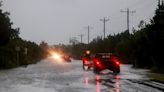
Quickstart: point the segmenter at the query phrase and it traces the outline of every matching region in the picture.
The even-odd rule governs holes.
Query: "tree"
[[[1,8],[0,11],[0,69],[9,68],[17,67],[22,65],[26,65],[38,62],[40,60],[45,57],[42,56],[42,50],[35,42],[27,41],[19,37],[19,28],[12,28],[12,24],[14,24],[10,21],[9,14],[8,12],[3,12]],[[2,2],[1,1],[0,4],[0,8],[2,4]]]
[[[10,21],[9,14],[11,13],[5,12],[4,12],[0,9],[0,46],[4,45],[10,41],[8,40],[18,37],[19,33],[19,28],[13,29],[12,26],[13,23]],[[2,6],[2,0],[0,3],[0,8]]]
[[[158,9],[157,7],[155,15],[151,21],[151,25],[148,25],[147,27],[148,29],[147,34],[148,32],[148,36],[151,42],[152,54],[152,61],[154,62],[154,66],[157,68],[159,69],[157,70],[164,70],[163,68],[164,62],[163,63],[164,59],[162,58],[163,56],[164,55],[160,54],[164,52],[164,2],[163,0],[161,5],[159,2]]]

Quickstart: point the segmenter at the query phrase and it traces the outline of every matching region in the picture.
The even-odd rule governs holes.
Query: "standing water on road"
[[[137,69],[133,69],[132,70],[131,65],[121,65],[121,73],[115,76],[112,72],[108,71],[103,71],[99,74],[94,74],[91,69],[91,71],[83,71],[82,66],[82,62],[78,60],[74,60],[70,63],[62,62],[56,62],[51,59],[46,59],[36,64],[30,65],[26,67],[21,67],[13,69],[7,70],[1,70],[0,73],[0,92],[32,92],[30,91],[37,92],[163,92],[163,89],[159,87],[149,86],[151,85],[145,84],[150,82],[149,78],[148,78],[144,75],[149,71],[147,70]]]

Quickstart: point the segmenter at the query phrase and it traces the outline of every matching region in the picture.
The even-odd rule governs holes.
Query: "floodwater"
[[[82,68],[82,62],[79,60],[73,60],[71,63],[54,61],[54,60],[49,58],[41,61],[39,63],[27,66],[28,67],[21,67],[13,69],[7,70],[1,70],[0,73],[0,92],[163,92],[164,90],[160,87],[156,87],[144,84],[147,83],[151,83],[150,79],[146,77],[146,75],[145,74],[149,71],[147,70],[139,69],[135,69],[131,68],[131,65],[121,65],[121,73],[117,75],[113,74],[111,71],[107,70],[103,71],[99,74],[95,74],[91,71],[93,70],[85,71]],[[160,84],[161,87],[164,84]],[[158,84],[160,83],[155,83]]]

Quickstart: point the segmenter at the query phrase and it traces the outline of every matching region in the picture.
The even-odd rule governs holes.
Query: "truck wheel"
[[[120,72],[120,68],[118,68],[113,71],[115,74],[121,73]]]
[[[94,67],[93,71],[95,74],[99,74],[100,73],[100,69],[99,71],[97,67]]]

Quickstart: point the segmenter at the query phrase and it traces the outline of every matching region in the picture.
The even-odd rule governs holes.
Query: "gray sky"
[[[152,18],[154,14],[154,10],[156,9],[158,0],[2,0],[3,2],[3,10],[7,11],[11,13],[10,17],[12,22],[14,22],[14,27],[20,27],[20,32],[21,32],[20,36],[24,39],[34,41],[38,43],[42,41],[46,41],[50,44],[54,44],[63,43],[68,44],[70,36],[71,37],[77,37],[78,40],[80,40],[79,34],[84,34],[83,41],[87,43],[87,31],[84,27],[88,25],[92,26],[93,28],[91,31],[91,39],[92,39],[103,34],[103,23],[99,20],[104,17],[111,19],[106,24],[106,33],[108,34],[112,34],[120,32],[126,30],[126,13],[121,13],[120,10],[125,10],[130,7],[130,10],[136,10],[136,13],[130,15],[130,28],[134,27],[137,28],[137,24],[138,26],[140,20],[142,20],[149,21],[151,17]]]

